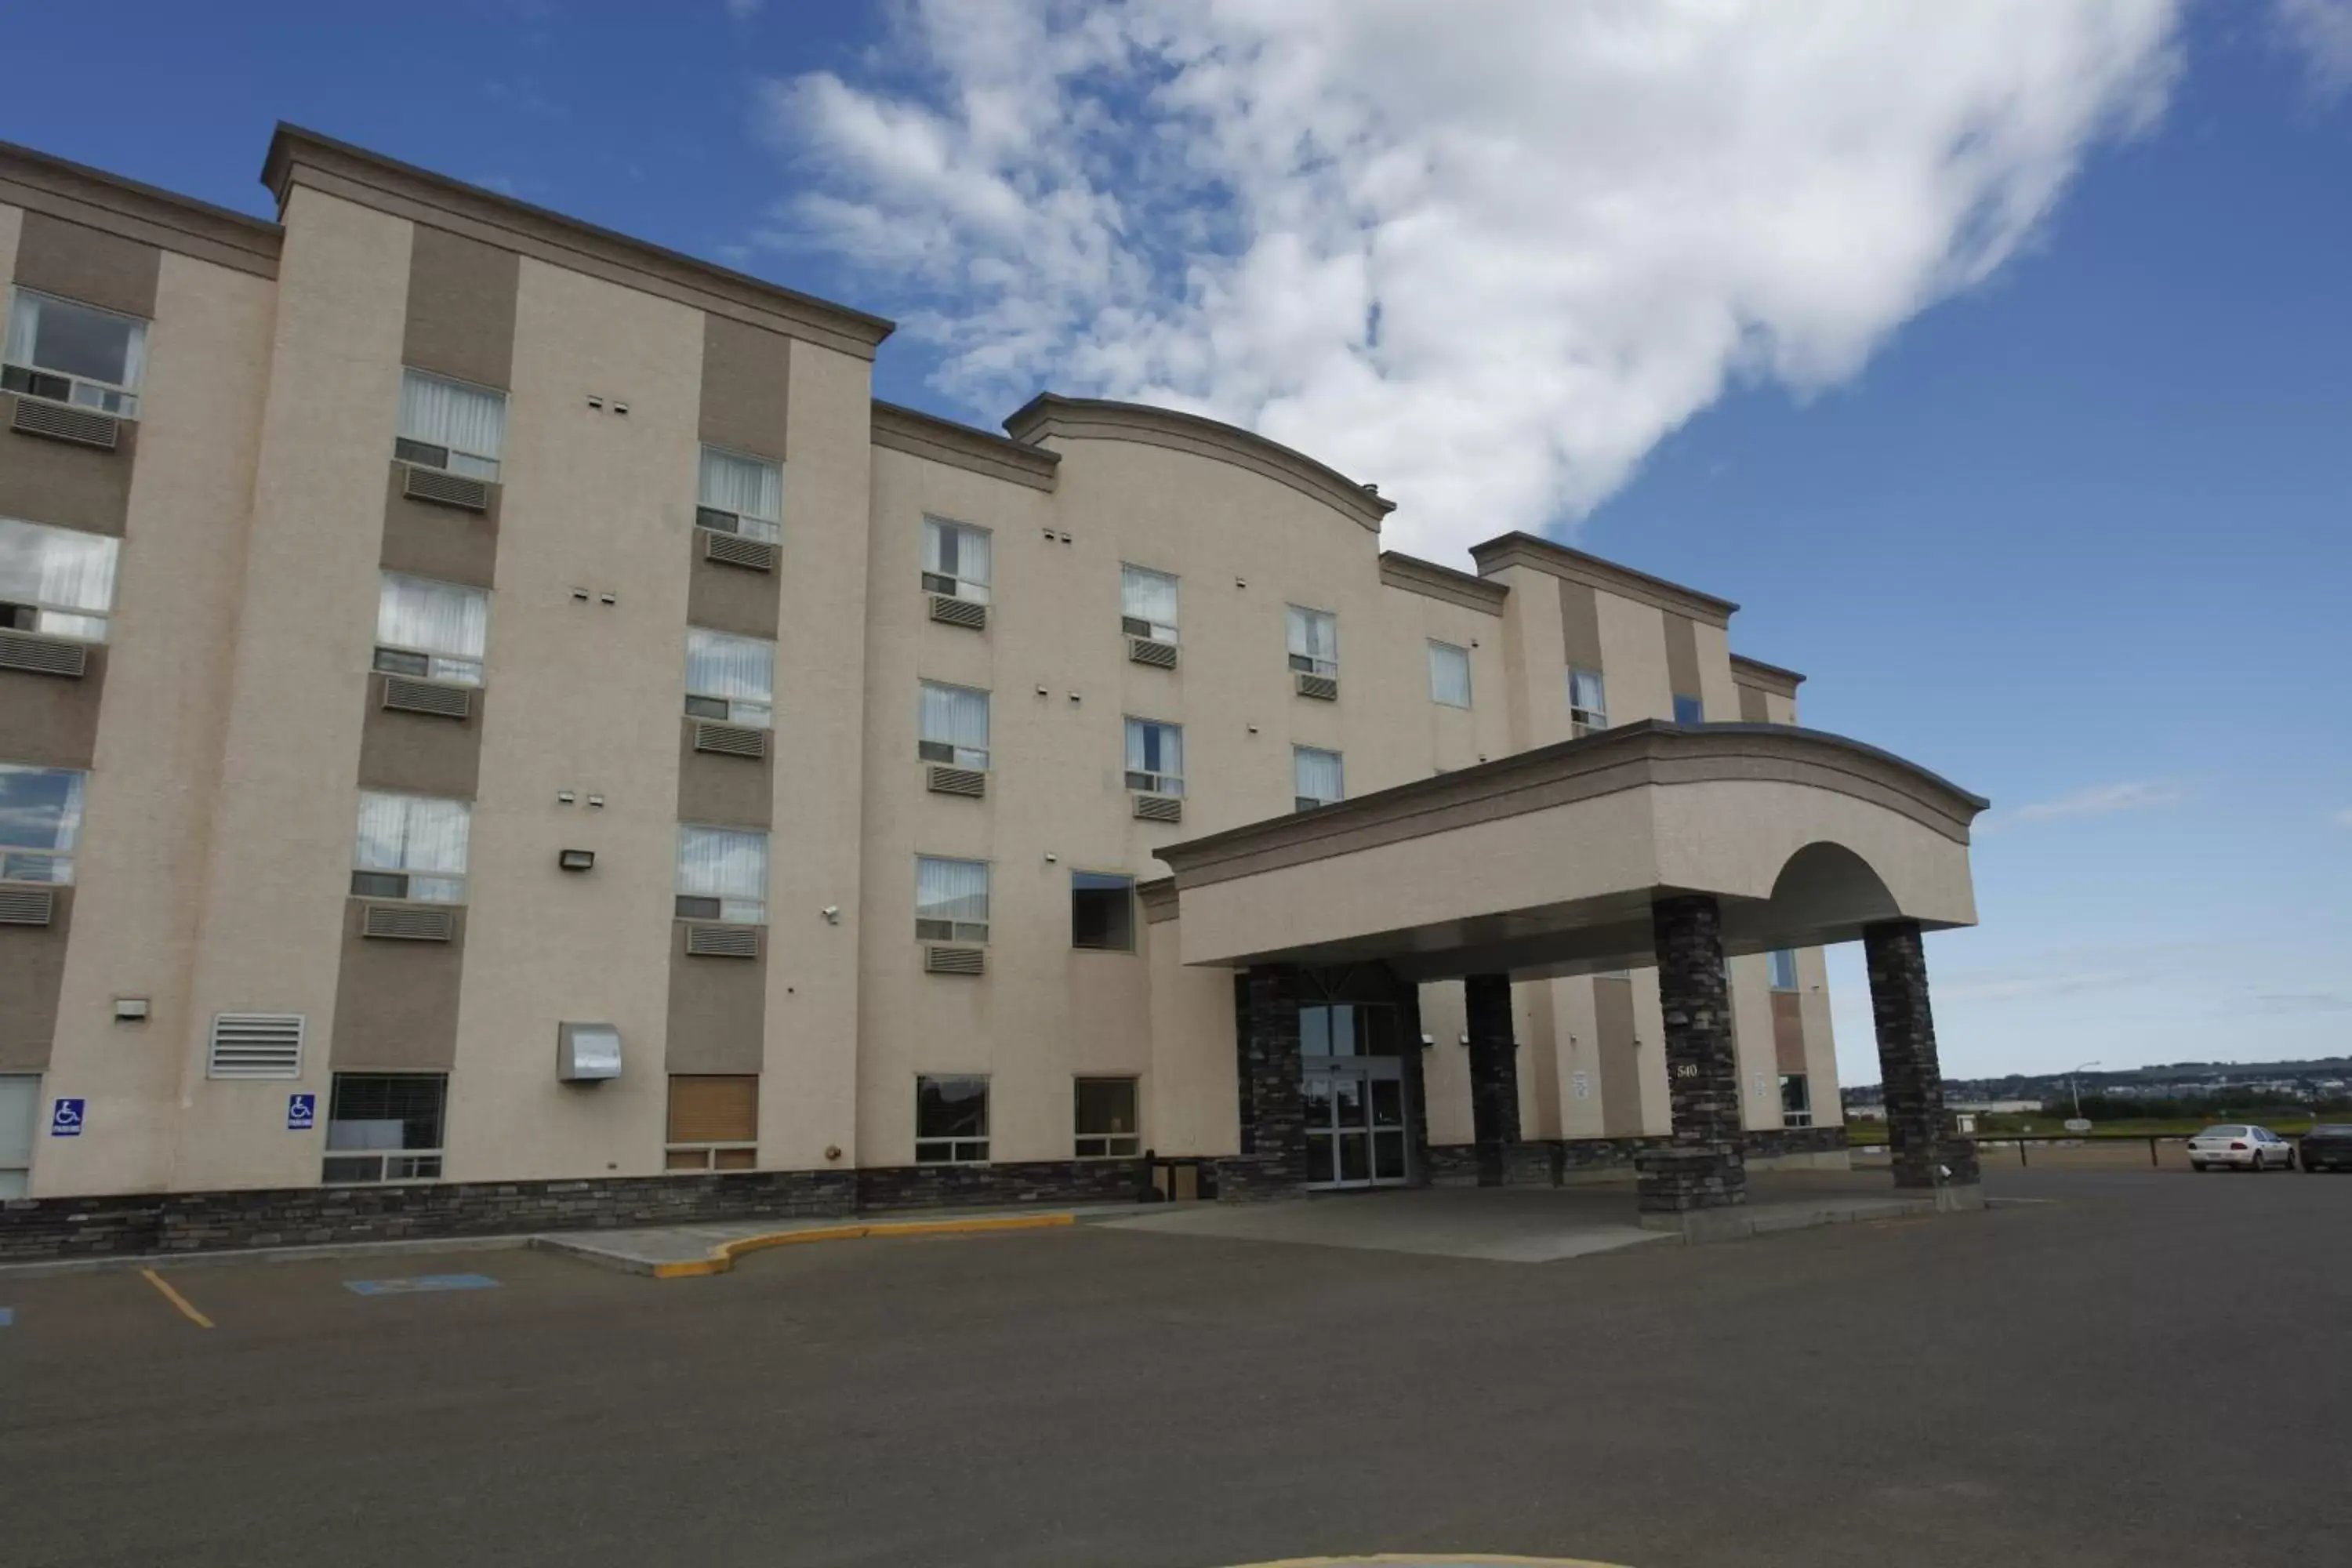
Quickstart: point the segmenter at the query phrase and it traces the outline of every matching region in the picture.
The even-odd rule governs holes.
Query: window
[[[507,395],[411,370],[404,373],[394,457],[404,462],[491,481],[499,479]]]
[[[677,918],[763,925],[769,836],[761,831],[680,825],[675,911]]]
[[[918,856],[916,937],[921,941],[982,942],[989,941],[990,867],[987,862]]]
[[[781,539],[782,470],[779,464],[705,446],[701,450],[697,519],[698,526],[774,542]]]
[[[465,902],[471,807],[465,802],[364,791],[361,796],[351,889],[353,894],[372,898],[452,903]]]
[[[1132,1157],[1140,1152],[1139,1125],[1137,1112],[1138,1083],[1133,1078],[1081,1078],[1076,1080],[1076,1129],[1075,1153],[1077,1158]]]
[[[1440,704],[1466,709],[1472,706],[1470,661],[1467,648],[1431,639],[1427,645],[1432,700]]]
[[[773,643],[689,627],[688,637],[685,712],[689,716],[762,728],[772,727]]]
[[[1607,728],[1605,687],[1601,672],[1572,668],[1570,673],[1570,700],[1572,734],[1579,737]]]
[[[1072,946],[1082,949],[1132,952],[1134,948],[1133,879],[1128,876],[1078,871],[1072,874]]]
[[[0,519],[0,626],[104,643],[113,595],[119,540],[8,519]]]
[[[921,584],[928,593],[985,604],[990,602],[992,575],[992,537],[985,530],[933,518],[925,518]]]
[[[1174,576],[1131,565],[1122,565],[1122,627],[1126,635],[1172,644],[1178,642],[1178,581]]]
[[[1770,988],[1779,991],[1793,991],[1799,988],[1796,953],[1791,950],[1776,950],[1769,952],[1770,976]]]
[[[1802,1074],[1782,1074],[1780,1079],[1783,1127],[1806,1127],[1813,1124],[1807,1077]]]
[[[33,1075],[0,1075],[0,1201],[26,1196],[40,1103],[40,1078]]]
[[[1336,616],[1330,613],[1293,605],[1286,606],[1289,667],[1293,671],[1335,677],[1338,658]]]
[[[446,1079],[441,1074],[338,1074],[332,1079],[322,1180],[330,1184],[435,1179],[441,1175]]]
[[[1335,803],[1344,798],[1342,759],[1340,753],[1297,745],[1294,749],[1295,804],[1297,809],[1305,810]]]
[[[1700,697],[1675,694],[1673,698],[1675,722],[1679,725],[1697,725],[1705,722],[1704,702]]]
[[[5,369],[0,369],[0,387],[27,395],[90,407],[128,417],[137,417],[146,323],[137,319],[19,289],[12,301],[5,340]]]
[[[468,686],[481,685],[489,597],[483,590],[383,573],[381,583],[374,668],[387,673]]]
[[[0,763],[0,881],[69,885],[73,880],[73,858],[83,815],[84,773]]]
[[[919,756],[925,761],[973,769],[986,769],[989,764],[989,694],[982,690],[925,681],[920,684],[919,710]]]
[[[1129,716],[1126,721],[1126,785],[1132,790],[1165,795],[1182,795],[1184,789],[1182,726]]]
[[[918,1163],[985,1163],[988,1159],[988,1079],[984,1077],[918,1077],[916,1160]]]
[[[748,1170],[757,1166],[758,1076],[676,1075],[670,1076],[664,1168],[670,1171]]]

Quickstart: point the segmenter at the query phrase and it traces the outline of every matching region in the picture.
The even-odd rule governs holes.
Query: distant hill
[[[2181,1062],[2114,1070],[2092,1069],[2079,1074],[2079,1092],[2086,1100],[2170,1099],[2175,1100],[2267,1098],[2280,1101],[2335,1101],[2352,1096],[2352,1056],[2310,1059],[2257,1062]],[[1947,1078],[1945,1087],[1947,1100],[2053,1100],[2072,1095],[2074,1075],[2057,1073],[1970,1079]],[[1841,1095],[1847,1105],[1875,1105],[1884,1099],[1879,1084],[1846,1086]]]

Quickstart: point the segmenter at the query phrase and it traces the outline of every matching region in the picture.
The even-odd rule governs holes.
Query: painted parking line
[[[215,1323],[152,1268],[142,1268],[139,1273],[184,1316],[198,1327],[208,1330],[215,1327]]]
[[[397,1295],[496,1288],[499,1283],[495,1279],[478,1273],[463,1273],[375,1280],[352,1280],[344,1282],[345,1289],[361,1296]]]

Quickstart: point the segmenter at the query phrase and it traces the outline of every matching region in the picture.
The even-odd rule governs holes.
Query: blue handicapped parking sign
[[[286,1126],[289,1131],[310,1131],[315,1127],[316,1094],[305,1093],[289,1093],[287,1110]]]
[[[85,1100],[81,1098],[59,1098],[53,1102],[49,1131],[53,1137],[73,1137],[80,1135],[85,1122]]]

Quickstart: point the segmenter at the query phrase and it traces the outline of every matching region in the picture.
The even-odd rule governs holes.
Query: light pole
[[[2079,1088],[2079,1072],[2103,1065],[2098,1061],[2090,1061],[2077,1066],[2070,1074],[2070,1091],[2072,1095],[2074,1119],[2081,1120]]]

